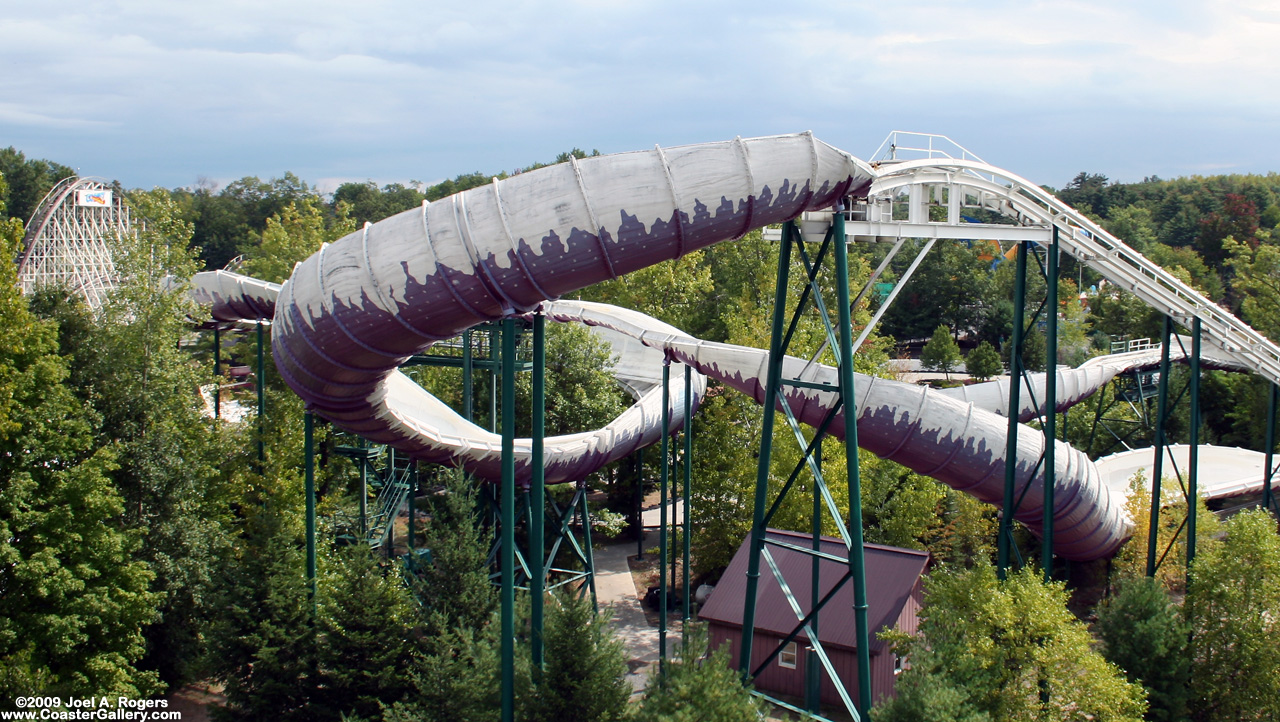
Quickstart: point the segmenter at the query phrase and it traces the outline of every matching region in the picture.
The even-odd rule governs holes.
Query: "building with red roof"
[[[822,537],[819,558],[808,552],[813,546],[812,535],[769,529],[766,534],[766,547],[803,617],[811,611],[814,562],[817,558],[819,600],[835,590],[833,598],[820,608],[817,621],[818,639],[850,698],[858,699],[853,586],[848,574],[846,547],[841,539]],[[902,664],[887,643],[877,638],[877,633],[888,628],[914,634],[922,601],[922,579],[930,560],[927,552],[866,543],[865,552],[872,691],[873,701],[894,693],[894,682]],[[728,642],[734,663],[739,659],[750,543],[749,538],[741,545],[716,588],[698,615],[707,624],[713,650]],[[769,695],[804,698],[807,669],[812,663],[821,669],[820,699],[823,704],[843,706],[836,688],[816,654],[811,654],[807,635],[803,630],[753,678],[757,689]],[[753,673],[800,622],[768,562],[761,562],[751,666]]]

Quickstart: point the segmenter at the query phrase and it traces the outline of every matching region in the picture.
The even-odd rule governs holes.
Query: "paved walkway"
[[[612,617],[610,622],[627,649],[629,671],[628,680],[636,692],[643,690],[647,684],[649,670],[659,657],[659,630],[649,624],[638,597],[627,560],[636,550],[635,541],[605,546],[594,553],[595,577],[597,596],[601,610],[610,610]],[[668,618],[667,644],[669,655],[677,648],[681,633],[681,623],[678,610]],[[646,533],[645,548],[656,545],[658,541],[657,530]]]

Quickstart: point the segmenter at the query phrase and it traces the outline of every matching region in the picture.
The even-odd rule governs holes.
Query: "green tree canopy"
[[[948,375],[958,365],[962,358],[960,350],[951,333],[950,329],[945,325],[938,325],[934,331],[929,341],[923,347],[920,358],[921,366],[925,369],[944,372]]]
[[[1003,367],[999,353],[990,343],[983,341],[968,354],[965,360],[966,371],[972,377],[980,381],[985,381],[1000,375],[1003,371]]]
[[[1002,583],[988,563],[966,570],[935,570],[926,581],[926,595],[917,637],[888,633],[897,643],[898,653],[911,656],[911,668],[903,673],[899,697],[885,704],[883,714],[898,714],[897,709],[922,705],[923,701],[911,695],[951,690],[963,692],[963,702],[948,696],[948,707],[972,716],[974,712],[984,712],[996,720],[1140,720],[1147,706],[1142,688],[1125,680],[1123,674],[1094,650],[1087,628],[1066,609],[1067,593],[1062,583],[1042,583],[1039,571],[1029,568],[1013,573]],[[917,675],[942,677],[944,681],[928,684],[910,679]]]
[[[708,656],[708,633],[704,625],[686,625],[681,646],[675,658],[670,660],[651,676],[644,696],[634,718],[635,722],[753,722],[761,718],[761,703],[742,683],[739,673],[730,666],[728,647],[723,647]]]
[[[19,695],[46,694],[80,697],[105,694],[143,697],[159,691],[159,679],[135,667],[144,650],[143,628],[154,621],[159,596],[150,590],[153,573],[135,557],[139,535],[123,528],[124,503],[109,479],[119,463],[111,448],[95,449],[93,430],[98,419],[68,388],[66,361],[58,352],[56,326],[33,315],[17,289],[15,265],[0,263],[0,697],[6,707]],[[21,235],[21,222],[0,220],[0,254],[14,258]]]
[[[1187,699],[1192,690],[1189,685],[1191,661],[1187,648],[1190,629],[1161,584],[1150,578],[1142,577],[1122,582],[1118,592],[1098,608],[1097,630],[1105,643],[1103,652],[1107,659],[1125,671],[1130,680],[1141,684],[1147,689],[1150,706],[1147,719],[1162,722],[1174,722],[1185,718]]]
[[[1222,544],[1207,548],[1195,558],[1184,609],[1192,630],[1190,653],[1194,683],[1190,705],[1194,719],[1208,721],[1280,719],[1280,646],[1275,643],[1280,637],[1280,540],[1274,518],[1264,510],[1249,510],[1234,517],[1226,523],[1226,537]]]

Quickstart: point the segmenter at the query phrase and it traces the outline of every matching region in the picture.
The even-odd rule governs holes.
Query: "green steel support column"
[[[264,473],[265,469],[264,423],[265,403],[265,387],[264,340],[263,323],[259,322],[256,327],[257,339],[257,375],[256,379],[258,436],[257,440],[258,474]]]
[[[213,330],[214,342],[213,352],[214,356],[215,389],[214,394],[214,401],[215,419],[220,420],[221,383],[222,379],[220,349],[220,327],[215,323]]]
[[[415,523],[417,482],[416,461],[410,459],[407,464],[405,478],[408,486],[407,495],[407,549],[411,565],[417,562],[414,557],[415,545],[416,527]]]
[[[514,451],[515,425],[515,390],[514,386],[515,366],[515,332],[514,319],[508,318],[502,321],[501,338],[502,431],[501,544],[501,716],[502,722],[514,722],[514,664],[515,658],[514,639],[514,576],[515,474]]]
[[[1000,579],[1005,579],[1010,564],[1016,473],[1018,423],[1018,413],[1023,375],[1022,347],[1025,316],[1025,297],[1027,254],[1027,242],[1020,242],[1017,249],[1014,294],[1014,313],[1010,350],[1009,371],[1010,375],[1005,478],[1002,512],[999,524],[997,573]]]
[[[389,511],[389,517],[386,522],[389,530],[386,553],[389,558],[394,556],[395,542],[394,544],[395,532],[394,515],[398,513],[398,507]],[[384,481],[385,484],[398,484],[396,474],[396,450],[392,447],[388,447],[388,464],[386,477]]]
[[[1187,569],[1189,574],[1196,552],[1196,532],[1198,489],[1198,459],[1199,429],[1201,421],[1200,392],[1199,393],[1201,350],[1201,320],[1197,316],[1192,323],[1192,356],[1190,362],[1190,409],[1191,418],[1187,502]]]
[[[768,502],[767,496],[775,418],[779,399],[783,353],[782,345],[785,308],[788,287],[791,249],[794,235],[799,232],[792,220],[783,224],[780,247],[771,332],[770,353],[763,404],[761,447],[759,451],[753,520],[750,541],[751,545],[747,573],[739,667],[744,678],[749,674],[753,642],[757,592],[760,573],[760,559],[765,538],[764,517]]]
[[[1166,315],[1163,320],[1162,329],[1162,347],[1158,393],[1154,451],[1155,455],[1152,475],[1151,506],[1150,510],[1146,574],[1149,578],[1155,576],[1158,548],[1159,513],[1161,508],[1161,490],[1165,449],[1165,437],[1164,428],[1168,402],[1168,379],[1170,367],[1170,341],[1172,333],[1172,320]]]
[[[849,289],[847,247],[842,208],[838,207],[833,216],[834,236],[833,240],[839,314],[840,361],[839,366],[841,396],[844,401],[844,418],[849,505],[848,531],[851,542],[848,561],[854,589],[855,641],[858,665],[858,713],[864,719],[868,719],[872,703],[869,645],[870,641],[864,555],[864,542],[860,486],[860,470],[858,457],[857,412],[856,404],[851,310]]]
[[[304,464],[305,474],[304,479],[305,509],[306,573],[309,590],[309,595],[315,607],[317,566],[316,553],[316,505],[314,475],[313,440],[313,415],[309,412],[304,412]]]
[[[1280,385],[1273,383],[1270,386],[1270,397],[1268,411],[1265,445],[1264,485],[1263,489],[1262,506],[1269,512],[1273,510],[1273,499],[1272,478],[1274,471],[1274,459],[1276,416],[1277,407],[1280,403]]]
[[[806,654],[806,689],[805,698],[807,711],[818,715],[821,706],[820,693],[821,671],[820,660],[811,643]],[[812,517],[811,521],[812,549],[816,552],[821,552],[822,510],[822,497],[816,477],[813,483]],[[815,554],[811,560],[810,610],[818,610],[820,603],[820,558]],[[813,633],[820,638],[819,627],[819,615],[815,612],[810,624]],[[814,451],[815,464],[820,468],[822,456],[821,439]]]
[[[692,367],[685,365],[684,427],[683,431],[684,443],[683,513],[683,542],[682,557],[683,575],[682,579],[684,592],[682,615],[682,622],[688,624],[691,614],[690,562],[691,550],[691,489],[692,440],[691,436],[692,394]]]
[[[543,633],[544,621],[544,571],[545,549],[544,533],[545,507],[545,468],[543,459],[545,428],[545,316],[540,310],[533,318],[533,350],[531,468],[530,495],[531,523],[529,533],[529,547],[531,614],[531,641],[532,659],[535,669],[541,669],[544,664]]]
[[[637,555],[639,560],[643,560],[644,552],[644,525],[642,516],[643,512],[643,507],[644,459],[643,448],[636,451],[637,459],[636,502],[637,538]]]
[[[661,457],[660,476],[660,535],[659,566],[660,570],[659,653],[660,664],[664,664],[667,656],[667,646],[666,642],[667,630],[668,582],[667,566],[668,562],[668,516],[667,512],[669,467],[669,434],[670,418],[669,387],[670,365],[669,359],[664,359],[663,370],[663,393],[662,434],[660,448]]]
[[[361,539],[366,539],[368,534],[367,511],[367,500],[368,488],[367,480],[369,459],[366,453],[361,460],[360,465],[360,491],[359,504],[360,526]],[[360,439],[360,449],[368,449],[368,441],[362,437]]]
[[[473,376],[473,368],[474,364],[472,348],[472,331],[469,329],[463,332],[463,416],[468,421],[474,421]]]
[[[499,382],[498,351],[500,332],[492,329],[489,333],[489,341],[491,370],[490,377],[491,381],[489,389],[490,413],[490,431],[495,432],[499,430],[498,411],[498,386]]]
[[[594,558],[591,531],[591,524],[587,496],[584,492],[581,496],[581,514],[584,536],[584,549],[588,578],[589,590],[592,598],[593,610],[598,614],[598,601],[594,568]],[[585,480],[581,483],[585,489]]]
[[[1044,432],[1045,441],[1044,460],[1044,505],[1041,561],[1044,581],[1052,581],[1056,473],[1055,458],[1056,443],[1057,359],[1058,323],[1059,230],[1056,224],[1053,228],[1053,240],[1049,250],[1046,271],[1047,302],[1046,335],[1046,372]]]

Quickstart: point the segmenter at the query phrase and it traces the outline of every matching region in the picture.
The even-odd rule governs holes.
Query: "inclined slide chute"
[[[700,341],[634,312],[555,299],[579,289],[774,224],[860,196],[887,175],[805,133],[594,157],[532,171],[398,214],[327,245],[296,267],[268,310],[265,285],[219,273],[198,276],[195,285],[218,319],[272,317],[272,350],[279,372],[312,411],[351,431],[426,460],[462,465],[489,479],[498,479],[498,437],[474,427],[396,370],[408,357],[480,323],[542,309],[554,320],[586,323],[599,331],[629,361],[640,344],[656,351],[652,368],[660,369],[664,355],[762,400],[766,351]],[[859,442],[864,448],[995,504],[1003,494],[1007,427],[1001,402],[1008,390],[997,383],[963,392],[946,392],[863,376],[857,383]],[[1054,552],[1071,559],[1093,559],[1111,554],[1130,533],[1120,500],[1101,482],[1095,466],[1083,453],[1057,441]],[[606,429],[548,441],[548,481],[572,481],[660,437],[662,393],[650,385],[640,401]],[[1018,516],[1034,533],[1040,525],[1042,433],[1028,428],[1017,436],[1016,485],[1026,492]],[[1128,360],[1060,374],[1060,409],[1083,398],[1132,363]],[[785,400],[803,422],[819,424],[833,403],[835,393],[789,387]],[[783,373],[834,386],[833,369],[788,358]],[[673,408],[671,429],[681,422],[683,389],[676,381],[666,402]],[[527,475],[528,441],[517,442],[518,474]],[[1034,406],[1024,405],[1019,418],[1034,416]]]

